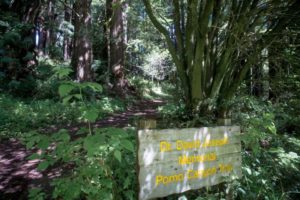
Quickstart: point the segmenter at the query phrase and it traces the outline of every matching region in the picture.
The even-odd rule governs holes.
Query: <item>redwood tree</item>
[[[72,60],[72,65],[76,73],[76,78],[79,82],[88,81],[92,79],[92,73],[91,69],[92,59],[92,51],[91,32],[90,34],[91,28],[91,4],[92,0],[76,0],[74,4],[74,40]]]
[[[108,43],[108,63],[114,77],[113,82],[114,80],[114,87],[117,89],[122,89],[127,86],[127,82],[125,78],[124,72],[125,58],[125,48],[124,29],[124,25],[123,4],[121,0],[107,0],[107,8],[108,26],[107,31],[108,31],[107,35]]]
[[[67,33],[67,31],[66,30],[64,34],[63,49],[63,55],[64,61],[67,61],[70,57],[70,47],[71,41],[70,37]],[[65,0],[64,11],[64,22],[66,25],[70,25],[68,24],[71,23],[71,19],[72,13],[71,9],[68,6],[68,2],[69,1]]]

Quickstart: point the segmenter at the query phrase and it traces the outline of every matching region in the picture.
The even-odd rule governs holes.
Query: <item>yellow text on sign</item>
[[[228,144],[228,139],[229,138],[225,137],[221,139],[215,139],[204,141],[202,144],[200,140],[187,141],[179,140],[176,141],[176,145],[174,148],[171,142],[166,141],[160,141],[160,152],[168,152],[173,151],[173,149],[177,150],[178,151],[183,151],[193,149],[210,147],[217,146],[222,146]]]
[[[180,156],[178,158],[178,164],[181,165],[185,165],[194,163],[198,163],[210,161],[213,161],[217,159],[217,156],[215,152],[211,153],[199,155],[187,156],[186,155]]]
[[[185,179],[190,180],[195,179],[199,179],[206,178],[210,176],[215,175],[218,171],[218,170],[222,173],[228,173],[232,171],[233,170],[233,166],[230,164],[219,164],[219,166],[218,167],[214,166],[210,168],[198,170],[188,170],[184,175],[183,173],[166,176],[162,175],[157,175],[155,181],[156,186],[163,185],[167,185],[173,183],[179,182],[183,182]]]

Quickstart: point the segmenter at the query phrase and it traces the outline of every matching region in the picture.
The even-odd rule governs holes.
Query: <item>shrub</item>
[[[42,159],[37,168],[42,171],[54,165],[65,166],[72,166],[70,170],[65,171],[64,176],[54,179],[51,184],[54,188],[51,198],[60,198],[68,200],[77,199],[135,199],[136,180],[135,165],[135,147],[133,130],[126,130],[114,128],[107,128],[103,129],[95,129],[92,135],[83,136],[73,140],[66,130],[62,130],[50,136],[42,135],[35,132],[29,133],[24,141],[28,148],[35,147],[42,149],[42,155],[34,154],[28,159]],[[40,190],[34,188],[31,194]],[[49,148],[55,144],[55,148],[52,150]]]

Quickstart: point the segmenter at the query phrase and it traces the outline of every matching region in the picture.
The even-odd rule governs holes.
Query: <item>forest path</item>
[[[45,187],[49,188],[49,180],[56,177],[60,176],[62,172],[62,168],[54,168],[41,172],[36,169],[39,162],[39,160],[27,160],[26,158],[36,152],[26,149],[16,138],[4,141],[0,141],[0,200],[19,200],[28,199],[28,190],[33,187],[41,185]],[[134,126],[134,120],[139,118],[146,119],[155,119],[159,117],[157,110],[158,107],[166,103],[160,100],[142,100],[129,107],[126,111],[119,113],[115,113],[103,119],[96,122],[92,126],[96,128],[107,127],[121,127]],[[60,128],[64,128],[74,133],[87,124],[81,124],[77,125],[73,125],[62,127],[58,127],[54,126],[46,132],[54,132]]]

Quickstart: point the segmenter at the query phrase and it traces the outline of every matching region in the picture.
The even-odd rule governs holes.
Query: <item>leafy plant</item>
[[[298,193],[300,188],[298,183],[300,179],[298,171],[300,166],[299,158],[300,150],[297,144],[298,139],[294,138],[291,134],[287,135],[283,135],[278,130],[278,119],[276,114],[281,113],[274,109],[273,105],[269,102],[264,102],[258,99],[249,96],[245,96],[236,100],[233,115],[235,121],[240,123],[243,133],[242,139],[243,149],[242,154],[243,162],[243,167],[242,168],[244,176],[241,180],[237,181],[235,185],[235,194],[236,198],[241,199],[293,199]]]
[[[87,199],[109,199],[123,197],[131,199],[135,198],[132,186],[134,170],[134,167],[130,168],[127,167],[135,164],[131,162],[134,157],[135,149],[131,132],[116,128],[98,129],[92,130],[91,123],[96,121],[101,110],[96,107],[90,105],[84,96],[90,91],[93,93],[102,92],[102,86],[96,83],[78,83],[70,81],[63,81],[58,88],[58,92],[65,106],[69,105],[72,99],[80,103],[78,108],[81,114],[81,118],[88,122],[89,128],[87,129],[83,128],[74,135],[70,135],[67,130],[62,129],[58,132],[51,135],[40,134],[34,131],[30,133],[26,134],[24,141],[26,144],[27,148],[38,148],[42,150],[42,154],[33,154],[27,159],[40,159],[41,161],[38,166],[38,170],[43,171],[58,164],[64,168],[71,168],[64,177],[58,178],[51,183],[54,188],[51,198],[75,199],[79,199],[83,197]],[[57,70],[56,74],[62,78],[69,75],[70,71],[63,68],[62,70]],[[36,188],[30,194],[40,195]],[[125,184],[123,188],[117,187],[121,184]],[[113,167],[118,165],[118,168]]]
[[[42,171],[52,166],[59,165],[66,168],[71,166],[72,170],[67,170],[65,176],[55,179],[51,184],[54,188],[51,198],[76,199],[83,197],[87,199],[135,199],[135,171],[134,167],[135,151],[133,140],[133,135],[131,130],[125,130],[114,128],[106,128],[104,129],[95,129],[93,135],[79,137],[72,139],[66,130],[62,130],[50,136],[41,135],[35,132],[28,134],[25,140],[28,148],[37,147],[42,149],[42,155],[34,154],[28,159],[41,159],[38,169]],[[54,144],[55,148],[50,149]]]

